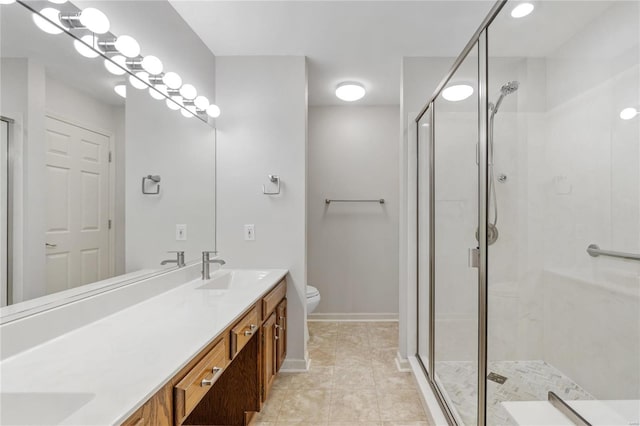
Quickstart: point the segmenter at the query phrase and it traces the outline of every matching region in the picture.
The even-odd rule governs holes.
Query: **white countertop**
[[[195,280],[56,338],[5,360],[0,363],[0,396],[1,400],[0,424],[42,424],[42,412],[47,413],[47,424],[81,425],[97,425],[118,424],[125,420],[145,402],[218,335],[287,274],[287,269],[264,269],[253,282],[243,279],[231,284],[228,291],[197,289],[204,284],[202,280]],[[241,273],[245,270],[229,270],[234,273]],[[214,276],[225,271],[220,269]]]
[[[592,425],[621,426],[640,425],[640,400],[572,400],[566,402]],[[548,401],[514,401],[501,403],[518,425],[543,426],[576,426]]]

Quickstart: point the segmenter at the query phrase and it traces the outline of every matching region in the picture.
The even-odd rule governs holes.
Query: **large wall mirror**
[[[4,322],[34,309],[131,281],[176,265],[162,262],[178,258],[172,251],[185,251],[185,262],[196,261],[203,250],[215,250],[215,130],[207,113],[217,115],[207,98],[188,93],[194,86],[172,82],[162,68],[162,60],[141,62],[145,57],[113,33],[104,29],[106,15],[84,13],[89,2],[82,2],[82,10],[69,2],[18,2],[0,5],[0,66],[1,202],[1,298],[0,321]],[[127,8],[127,2],[103,2],[108,7]],[[153,1],[143,7],[153,7]]]

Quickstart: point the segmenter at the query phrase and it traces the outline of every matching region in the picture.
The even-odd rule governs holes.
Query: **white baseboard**
[[[411,366],[408,359],[406,358],[402,358],[400,352],[397,352],[395,360],[396,366],[399,372],[411,372]]]
[[[294,372],[308,372],[310,365],[310,359],[294,359],[286,358],[284,362],[280,371],[289,373]]]
[[[419,387],[422,402],[426,407],[428,416],[430,416],[432,421],[428,423],[439,426],[448,426],[449,424],[444,413],[443,412],[438,401],[431,388],[422,370],[416,357],[409,357],[408,361],[409,361],[415,379]]]
[[[345,321],[362,322],[379,322],[398,321],[398,313],[313,313],[308,315],[308,321],[340,321],[347,322]]]

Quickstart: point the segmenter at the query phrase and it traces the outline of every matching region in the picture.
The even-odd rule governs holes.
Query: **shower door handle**
[[[480,259],[480,253],[479,248],[475,247],[477,248],[472,248],[468,249],[468,262],[469,268],[477,268],[479,267]]]

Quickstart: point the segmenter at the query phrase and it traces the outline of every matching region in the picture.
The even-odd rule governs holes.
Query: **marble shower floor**
[[[547,400],[547,393],[550,389],[564,399],[574,400],[595,399],[590,394],[557,369],[543,361],[537,360],[527,360],[523,361],[503,361],[489,362],[487,371],[496,373],[508,378],[504,384],[499,384],[488,380],[487,391],[487,424],[492,426],[505,425],[515,425],[500,402],[507,401],[518,401]],[[475,411],[477,395],[476,388],[476,372],[474,363],[462,361],[436,362],[436,370],[439,381],[444,387],[450,399],[465,425],[476,425]]]
[[[399,373],[395,365],[398,337],[398,326],[396,322],[309,322],[310,337],[308,347],[311,364],[310,371],[306,373],[282,373],[278,375],[265,406],[251,425],[256,426],[277,426],[294,425],[317,426],[430,426],[430,419],[423,407],[417,386],[411,373]]]

